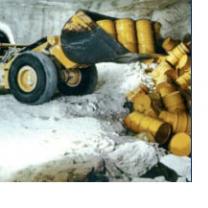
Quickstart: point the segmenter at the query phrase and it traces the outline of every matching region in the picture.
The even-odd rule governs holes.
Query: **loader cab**
[[[10,43],[9,37],[5,34],[6,33],[0,30],[0,43]],[[5,52],[5,50],[1,49],[0,50],[0,56],[3,56]]]
[[[4,32],[0,30],[0,43],[10,43],[9,38]]]

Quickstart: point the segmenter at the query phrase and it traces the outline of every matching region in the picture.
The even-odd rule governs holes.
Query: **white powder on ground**
[[[126,94],[143,82],[151,87],[152,83],[151,78],[144,74],[145,65],[137,63],[131,64],[123,64],[106,63],[98,65],[99,82],[96,90],[92,95],[80,96],[60,97],[56,98],[50,102],[39,106],[31,106],[22,104],[15,100],[12,95],[0,95],[0,181],[10,180],[8,179],[19,170],[23,170],[28,171],[27,167],[33,165],[39,166],[54,160],[61,160],[66,153],[72,158],[78,156],[92,155],[101,156],[104,154],[111,155],[112,161],[117,161],[119,155],[123,155],[123,160],[119,161],[118,165],[134,177],[144,172],[157,162],[156,153],[157,150],[150,145],[142,142],[135,141],[135,144],[130,144],[126,139],[126,145],[121,146],[117,144],[122,137],[124,129],[121,124],[123,118],[128,112],[123,107]]]

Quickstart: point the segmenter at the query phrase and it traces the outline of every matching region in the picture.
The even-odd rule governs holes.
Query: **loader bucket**
[[[106,19],[112,20],[116,20],[116,18],[110,17],[87,11],[80,10],[68,20],[63,29],[61,35],[61,42],[63,50],[66,56],[73,61],[80,64],[92,64],[102,62],[116,62],[123,63],[145,59],[149,58],[149,55],[132,53],[126,48],[119,43],[116,39],[104,31],[96,22],[97,21]]]

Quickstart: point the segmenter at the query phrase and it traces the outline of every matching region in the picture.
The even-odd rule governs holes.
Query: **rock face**
[[[135,179],[136,178],[138,178],[144,174],[151,168],[158,163],[157,153],[154,147],[142,141],[137,141],[139,142],[126,143],[121,145],[113,152],[109,154],[108,153],[108,158],[106,161],[106,165],[108,176],[112,181],[118,179],[122,181],[131,181]]]
[[[13,181],[20,182],[24,181],[29,182],[85,182],[93,180],[108,181],[107,177],[104,176],[104,162],[101,158],[93,156],[88,156],[84,158],[81,156],[82,157],[73,158],[66,156],[65,157],[59,160],[51,161],[42,165],[38,166],[32,166],[22,170],[16,173],[11,180]],[[102,175],[102,178],[95,178],[98,174]]]
[[[69,17],[74,14],[75,11],[79,9],[85,9],[103,13],[107,15],[118,17],[146,18],[150,18],[153,20],[161,21],[163,25],[162,34],[166,36],[170,35],[176,38],[181,38],[185,34],[191,30],[190,24],[191,18],[190,0],[131,0],[128,1],[124,0],[78,0],[80,1],[72,0],[47,0],[43,1],[37,0],[38,1],[28,0],[0,0],[1,7],[0,8],[0,22],[4,22],[11,27],[15,37],[15,41],[19,43],[31,43],[48,34],[59,34],[62,27]]]
[[[125,181],[132,181],[138,178],[158,163],[158,159],[156,156],[156,151],[153,146],[149,145],[142,141],[133,142],[123,144],[117,147],[116,146],[116,150],[109,153],[101,154],[96,156],[88,155],[78,155],[71,157],[66,154],[65,156],[57,160],[52,161],[42,164],[43,165],[30,166],[17,172],[9,179],[10,181],[27,182],[92,182]]]

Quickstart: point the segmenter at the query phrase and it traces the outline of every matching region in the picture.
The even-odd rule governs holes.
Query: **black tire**
[[[96,87],[98,79],[98,75],[96,66],[94,65],[91,66],[87,68],[79,69],[81,74],[81,79],[80,84],[74,87],[67,85],[67,83],[60,79],[59,78],[59,82],[58,87],[60,92],[65,95],[85,95],[93,93]]]
[[[57,77],[57,70],[55,65],[49,57],[43,54],[34,52],[26,52],[21,54],[20,54],[13,62],[9,72],[9,83],[11,92],[15,97],[18,101],[28,104],[36,105],[41,104],[50,100],[55,93],[57,89],[58,78]],[[37,77],[37,83],[34,89],[30,92],[24,92],[20,87],[17,80],[19,70],[25,66],[29,66],[33,68],[36,73]]]

